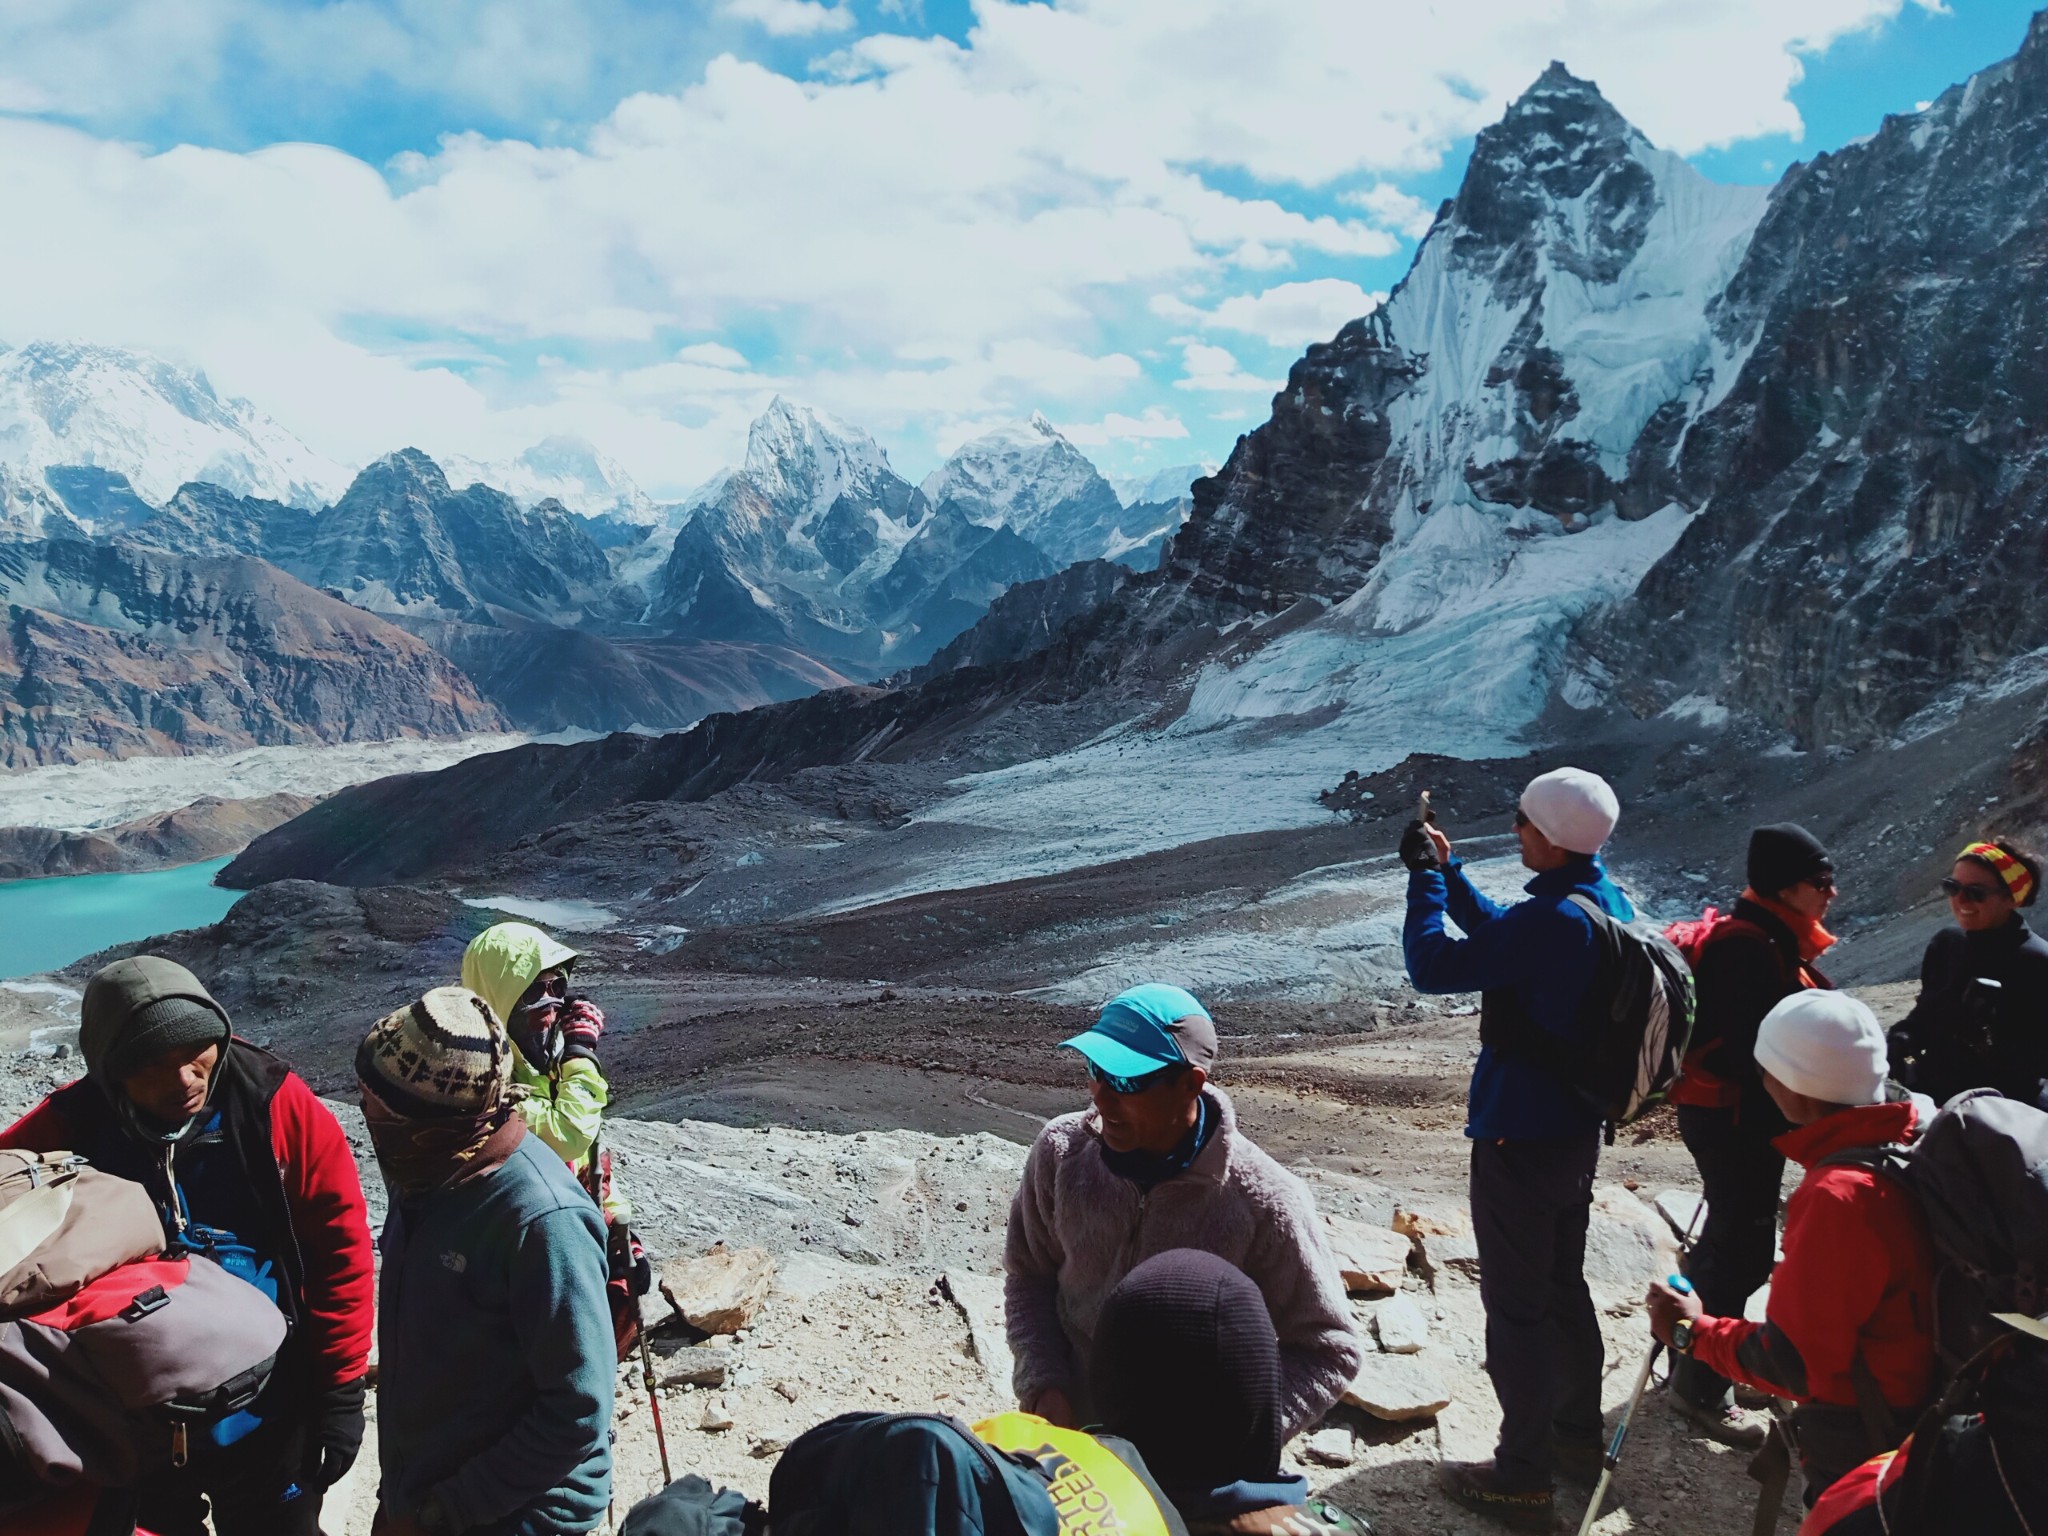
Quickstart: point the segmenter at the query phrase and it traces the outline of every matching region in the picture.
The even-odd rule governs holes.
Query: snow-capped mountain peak
[[[145,354],[92,345],[38,341],[13,350],[0,348],[0,460],[33,481],[53,466],[89,466],[125,476],[142,499],[160,506],[186,481],[207,481],[237,493],[314,508],[335,498],[349,481],[346,469],[320,455],[247,401],[219,396],[203,373]]]
[[[778,395],[750,427],[743,470],[772,501],[792,514],[801,527],[827,512],[842,493],[874,500],[883,481],[895,478],[885,452],[869,433]]]
[[[438,457],[452,484],[482,483],[503,491],[528,508],[548,498],[585,517],[607,515],[650,525],[660,520],[660,509],[618,462],[581,436],[562,434],[548,437],[507,462],[485,463],[457,456]]]
[[[1110,482],[1124,506],[1168,504],[1189,496],[1194,481],[1215,474],[1218,466],[1204,463],[1174,465],[1146,474],[1111,478]]]

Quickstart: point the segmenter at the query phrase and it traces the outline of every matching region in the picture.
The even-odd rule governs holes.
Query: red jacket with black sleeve
[[[291,1347],[315,1392],[352,1381],[366,1373],[374,1326],[373,1247],[357,1165],[341,1126],[303,1080],[272,1054],[238,1038],[232,1042],[210,1102],[221,1111],[225,1140],[235,1149],[265,1229],[254,1237],[280,1258],[287,1281],[280,1300],[295,1326]],[[98,1084],[84,1078],[56,1091],[0,1135],[0,1147],[77,1152],[105,1171],[141,1182],[163,1210],[169,1197],[159,1148],[147,1147],[126,1131]],[[194,1210],[194,1219],[206,1221],[205,1210]]]
[[[1921,1214],[1911,1193],[1891,1178],[1860,1165],[1816,1166],[1833,1153],[1908,1141],[1917,1133],[1917,1111],[1910,1101],[1844,1109],[1779,1137],[1773,1145],[1809,1170],[1788,1201],[1782,1259],[1772,1274],[1766,1321],[1762,1325],[1735,1318],[1701,1318],[1694,1331],[1693,1357],[1725,1377],[1798,1401],[1855,1408],[1858,1401],[1851,1368],[1859,1350],[1888,1406],[1917,1410],[1932,1392],[1936,1366],[1932,1326],[1933,1256]]]

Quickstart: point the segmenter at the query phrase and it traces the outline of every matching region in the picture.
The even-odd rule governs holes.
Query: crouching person
[[[1699,1299],[1658,1284],[1648,1296],[1652,1329],[1659,1340],[1724,1377],[1799,1402],[1793,1415],[1808,1506],[1852,1468],[1899,1443],[1932,1390],[1934,1373],[1932,1252],[1920,1212],[1907,1189],[1869,1165],[1875,1149],[1916,1137],[1922,1106],[1888,1085],[1885,1032],[1865,1004],[1837,992],[1804,991],[1780,1001],[1762,1021],[1754,1050],[1765,1089],[1793,1128],[1776,1145],[1807,1171],[1788,1203],[1781,1260],[1773,1272],[1765,1323],[1704,1315]]]
[[[364,1387],[372,1325],[372,1251],[362,1188],[347,1140],[333,1115],[280,1059],[232,1034],[227,1014],[190,971],[162,957],[142,955],[112,963],[90,978],[82,1000],[80,1042],[86,1077],[57,1091],[0,1136],[0,1146],[40,1152],[67,1150],[149,1191],[172,1252],[200,1252],[257,1289],[291,1320],[292,1332],[260,1397],[243,1412],[195,1440],[186,1465],[153,1474],[138,1491],[141,1525],[160,1536],[203,1536],[209,1517],[216,1536],[315,1536],[324,1493],[353,1464],[364,1433]]]
[[[602,1523],[610,1500],[611,1460],[608,1438],[615,1372],[601,1217],[562,1161],[531,1135],[516,1111],[510,1039],[486,1003],[465,988],[439,988],[374,1026],[358,1051],[356,1065],[365,1117],[390,1196],[380,1290],[379,1507],[374,1536],[580,1536]]]
[[[1274,1480],[1279,1446],[1328,1412],[1356,1376],[1365,1351],[1308,1189],[1239,1131],[1230,1099],[1208,1080],[1217,1058],[1216,1028],[1197,1000],[1179,988],[1147,984],[1110,1001],[1091,1030],[1062,1043],[1086,1058],[1094,1107],[1050,1121],[1032,1147],[1010,1214],[1005,1253],[1007,1330],[1016,1361],[1014,1383],[1021,1407],[1067,1428],[1101,1420],[1096,1357],[1110,1300],[1147,1260],[1174,1250],[1198,1250],[1195,1260],[1178,1259],[1144,1288],[1215,1285],[1210,1268],[1190,1277],[1181,1271],[1207,1254],[1243,1275],[1260,1303],[1255,1319],[1232,1310],[1233,1327],[1254,1327],[1273,1362],[1268,1401],[1243,1407],[1260,1425],[1225,1438],[1242,1454],[1216,1453],[1200,1470],[1211,1491]],[[1120,1385],[1114,1406],[1148,1461],[1156,1452],[1142,1426],[1172,1421],[1175,1405],[1132,1398],[1130,1373],[1112,1373]],[[1150,1376],[1150,1385],[1162,1398],[1181,1395],[1180,1376]],[[1128,1297],[1115,1308],[1119,1317],[1157,1315],[1140,1297]],[[1156,1359],[1152,1341],[1128,1348]],[[1246,1494],[1273,1505],[1270,1488]],[[1189,1491],[1168,1489],[1179,1503]]]

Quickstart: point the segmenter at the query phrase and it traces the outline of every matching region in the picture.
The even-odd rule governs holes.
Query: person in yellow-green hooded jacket
[[[590,1000],[570,993],[570,975],[581,955],[532,924],[506,921],[489,927],[472,939],[462,958],[461,984],[484,999],[504,1024],[514,1044],[513,1080],[528,1091],[517,1107],[528,1128],[590,1186],[590,1165],[611,1093],[596,1054],[605,1016]],[[606,1217],[615,1221],[630,1215],[630,1207],[614,1187],[606,1169],[597,1180]]]

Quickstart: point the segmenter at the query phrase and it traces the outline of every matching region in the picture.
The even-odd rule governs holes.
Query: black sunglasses
[[[1120,1095],[1140,1094],[1166,1081],[1180,1071],[1184,1063],[1170,1063],[1155,1070],[1136,1077],[1129,1077],[1108,1073],[1091,1060],[1086,1064],[1090,1077]]]
[[[1831,873],[1820,873],[1807,878],[1805,882],[1813,887],[1817,891],[1825,893],[1834,893],[1837,889],[1835,876]]]
[[[1980,904],[1989,901],[1998,893],[1996,887],[1958,881],[1952,877],[1943,877],[1939,883],[1943,892],[1950,897]]]

